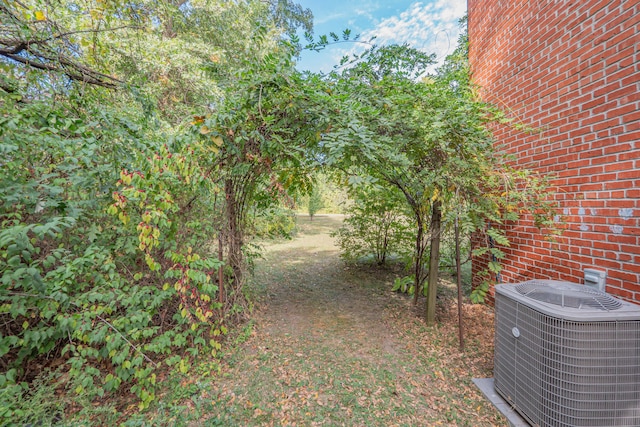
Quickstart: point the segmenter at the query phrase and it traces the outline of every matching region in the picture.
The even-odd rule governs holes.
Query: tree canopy
[[[467,40],[462,36],[458,48],[435,73],[426,74],[427,67],[433,64],[432,57],[408,46],[390,46],[374,47],[361,56],[355,65],[331,76],[333,96],[341,101],[341,117],[333,121],[331,130],[323,138],[322,143],[327,155],[327,162],[358,178],[352,182],[374,182],[399,190],[404,196],[407,208],[412,212],[415,230],[415,242],[413,275],[416,300],[428,277],[426,318],[428,323],[434,323],[441,235],[456,216],[462,223],[466,234],[481,231],[489,233],[502,245],[508,244],[500,228],[491,227],[517,221],[524,212],[536,213],[540,225],[550,225],[550,205],[545,201],[544,180],[527,171],[510,168],[508,157],[498,150],[492,137],[490,123],[507,121],[500,111],[479,99],[470,80],[466,52]],[[488,282],[476,290],[474,298],[480,301],[486,293]],[[499,248],[482,247],[477,252],[490,251],[497,257],[503,256]],[[495,262],[489,265],[495,273],[500,270],[499,264]]]
[[[510,169],[508,159],[495,148],[488,123],[504,119],[498,110],[477,100],[466,66],[466,42],[434,73],[434,57],[408,46],[374,46],[328,75],[298,72],[294,60],[302,47],[294,33],[301,26],[311,39],[311,13],[290,0],[257,1],[183,0],[117,2],[92,0],[80,4],[74,1],[23,0],[0,4],[0,249],[0,319],[0,387],[5,387],[0,420],[14,417],[12,398],[24,392],[21,382],[33,380],[33,367],[58,361],[70,375],[63,387],[79,395],[102,396],[123,386],[138,397],[142,409],[155,399],[157,368],[163,363],[186,373],[195,354],[217,353],[230,324],[247,315],[250,303],[244,286],[250,257],[248,213],[275,212],[272,208],[298,194],[313,195],[313,177],[318,168],[332,168],[357,194],[393,195],[393,202],[375,205],[411,213],[412,228],[402,219],[399,241],[413,236],[413,275],[416,299],[422,286],[428,290],[427,321],[433,323],[440,235],[457,217],[465,233],[484,231],[499,245],[509,245],[500,227],[517,220],[523,211],[534,211],[542,223],[548,218],[540,180],[525,171]],[[323,36],[306,47],[318,50],[331,42]],[[477,251],[501,257],[499,247],[486,245]],[[481,286],[475,294],[479,299],[487,289]]]

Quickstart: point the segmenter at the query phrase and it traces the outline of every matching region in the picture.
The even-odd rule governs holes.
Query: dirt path
[[[268,246],[266,256],[256,265],[255,282],[265,286],[266,296],[255,317],[255,326],[251,337],[233,354],[226,358],[230,362],[208,392],[214,403],[211,412],[198,425],[394,426],[466,425],[471,426],[505,425],[503,420],[484,400],[471,384],[471,377],[490,376],[491,350],[489,343],[492,317],[486,308],[466,307],[467,316],[480,317],[472,322],[481,326],[470,332],[467,353],[457,351],[455,328],[447,302],[441,311],[439,327],[425,329],[408,297],[389,292],[395,274],[388,270],[372,270],[346,266],[339,258],[339,254],[329,233],[340,225],[341,217],[321,216],[310,222],[305,216],[299,219],[301,231],[294,240]]]

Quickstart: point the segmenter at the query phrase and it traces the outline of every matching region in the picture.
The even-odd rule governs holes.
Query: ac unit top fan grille
[[[557,318],[579,322],[606,321],[617,321],[640,320],[640,311],[637,305],[632,304],[595,289],[569,282],[541,279],[536,279],[513,285],[501,284],[495,286],[496,295],[503,295],[514,300],[539,312]]]
[[[563,307],[568,307],[578,309],[595,309],[605,311],[612,311],[620,309],[623,306],[621,302],[607,294],[593,290],[584,286],[578,286],[566,283],[556,283],[551,287],[548,282],[537,281],[533,280],[520,284],[515,287],[518,292],[523,295],[535,300]]]

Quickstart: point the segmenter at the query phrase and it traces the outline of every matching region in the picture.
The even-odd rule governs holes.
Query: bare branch
[[[114,77],[96,70],[74,59],[74,48],[66,38],[78,34],[94,34],[119,31],[125,29],[140,29],[133,25],[123,25],[118,27],[101,29],[97,28],[77,30],[66,30],[60,29],[55,21],[46,21],[48,35],[39,30],[25,33],[20,29],[40,23],[26,22],[5,5],[0,3],[0,12],[7,27],[3,25],[3,38],[0,38],[0,55],[18,63],[40,70],[62,73],[72,80],[112,89],[116,88],[123,82]],[[63,50],[59,51],[60,46],[55,43],[57,40],[65,44]]]
[[[46,71],[50,71],[61,72],[74,81],[78,81],[108,88],[116,88],[121,81],[115,78],[96,71],[64,59],[60,59],[60,66],[54,63],[49,63],[31,59],[15,54],[10,53],[0,50],[0,55],[4,56],[12,60],[34,68]],[[34,56],[47,60],[51,60],[43,55],[34,54]]]
[[[156,367],[158,367],[158,363],[157,363],[151,359],[135,345],[128,340],[122,333],[109,322],[105,319],[99,315],[96,315],[96,317],[114,331],[132,348],[137,352],[144,357],[145,360],[152,364]]]
[[[96,29],[79,30],[75,31],[69,31],[62,33],[56,34],[51,37],[43,39],[36,39],[28,42],[31,44],[34,43],[46,43],[54,40],[59,39],[78,34],[95,33],[113,32],[125,29],[141,30],[142,27],[130,25],[125,25],[123,26],[110,28]]]

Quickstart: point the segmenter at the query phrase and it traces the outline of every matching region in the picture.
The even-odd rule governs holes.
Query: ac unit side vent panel
[[[576,310],[576,308],[534,300],[519,291],[513,292],[519,285],[497,285],[496,290],[496,324],[494,374],[496,390],[533,425],[544,427],[605,426],[640,427],[640,307],[617,300],[622,320],[615,320],[612,310],[606,313],[599,307],[584,307],[579,309],[592,316],[577,316],[580,320],[568,320],[563,317],[563,310]],[[553,289],[557,284],[565,287],[569,284],[548,281],[548,285]],[[552,306],[559,313],[551,314]],[[598,320],[598,312],[600,317],[608,320]]]

